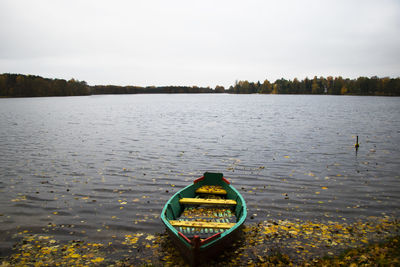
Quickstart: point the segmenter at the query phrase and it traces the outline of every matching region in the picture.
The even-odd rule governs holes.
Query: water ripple
[[[305,219],[350,220],[368,216],[385,214],[398,216],[400,211],[400,146],[400,119],[400,98],[311,96],[167,95],[130,95],[123,96],[76,97],[72,98],[0,99],[0,203],[2,208],[0,219],[0,237],[6,240],[21,228],[39,233],[50,227],[57,238],[63,239],[83,237],[90,240],[101,240],[138,231],[158,232],[164,229],[158,218],[163,204],[176,192],[207,171],[223,172],[245,198],[249,209],[249,220],[255,222],[268,219]],[[360,135],[361,145],[356,155],[354,148],[355,135]]]

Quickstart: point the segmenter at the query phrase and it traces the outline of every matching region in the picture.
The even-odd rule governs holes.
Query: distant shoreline
[[[345,79],[341,77],[315,77],[311,79],[306,78],[301,81],[295,78],[294,80],[287,80],[283,78],[271,83],[267,80],[262,83],[258,82],[236,81],[234,85],[226,89],[222,86],[217,86],[213,89],[209,87],[185,86],[149,86],[145,87],[135,86],[98,85],[92,86],[88,85],[85,81],[57,79],[42,78],[41,76],[5,73],[0,75],[0,98],[35,97],[66,96],[102,95],[111,94],[180,94],[184,93],[189,94],[216,93],[245,94],[282,94],[305,95],[346,95],[369,96],[400,96],[400,78],[388,78],[390,77],[379,78],[375,76],[370,78],[364,77],[360,77],[356,79]]]

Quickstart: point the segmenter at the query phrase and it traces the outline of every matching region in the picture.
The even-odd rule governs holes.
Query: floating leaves
[[[118,200],[119,204],[122,205],[126,205],[127,203],[127,202],[122,200]]]
[[[139,237],[143,235],[144,234],[141,233],[137,234],[133,235],[135,236],[130,235],[126,235],[125,237],[125,241],[123,242],[122,243],[122,244],[127,245],[127,244],[130,245],[135,245],[139,239]]]
[[[348,248],[361,247],[372,242],[379,241],[399,233],[399,221],[395,220],[390,220],[386,218],[371,218],[367,221],[358,221],[351,224],[342,223],[331,221],[324,223],[297,220],[293,221],[284,220],[276,221],[267,221],[248,227],[244,228],[244,239],[238,246],[234,254],[229,256],[227,265],[247,265],[250,258],[255,265],[278,265],[291,266],[289,265],[311,266],[316,265],[317,259],[321,258],[325,255],[337,255],[338,251],[342,251]],[[374,263],[373,259],[369,259],[369,263]],[[399,261],[399,252],[397,255]],[[324,266],[330,266],[329,263]]]
[[[36,235],[23,236],[22,242],[18,244],[16,253],[10,256],[6,261],[2,262],[2,266],[84,266],[102,263],[105,259],[105,253],[100,251],[103,246],[102,244],[94,243],[87,243],[80,241],[71,241],[66,244],[61,244],[50,236]]]
[[[244,266],[248,265],[257,266],[273,266],[277,265],[286,266],[350,266],[369,265],[398,266],[400,258],[398,237],[400,225],[399,220],[385,218],[370,218],[365,221],[358,221],[350,223],[332,221],[318,222],[295,220],[264,221],[257,224],[248,224],[243,228],[241,237],[234,243],[230,249],[223,250],[221,256],[214,261],[207,262],[207,266]],[[40,235],[32,235],[26,230],[17,234],[23,239],[16,247],[15,253],[3,261],[0,266],[109,266],[185,266],[183,259],[167,234],[134,233],[120,237],[114,236],[115,242],[95,243],[80,241],[71,241],[64,244],[50,236]],[[391,237],[387,243],[370,243],[384,240]],[[345,249],[349,249],[345,254],[339,255]]]
[[[17,197],[17,198],[10,200],[13,202],[18,202],[27,200],[26,196],[24,195],[20,196]]]
[[[144,239],[148,240],[152,240],[155,239],[155,236],[153,235],[149,235]]]
[[[351,249],[340,255],[332,257],[315,260],[314,262],[316,266],[349,266],[353,267],[360,266],[398,266],[400,263],[400,245],[399,238],[395,237],[390,239],[384,243],[372,244],[366,247],[356,248]]]
[[[98,257],[94,259],[91,259],[91,262],[94,263],[99,263],[104,261],[104,258],[100,257]]]

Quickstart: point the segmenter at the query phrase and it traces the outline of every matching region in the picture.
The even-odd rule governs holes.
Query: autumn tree
[[[268,94],[272,92],[272,86],[270,82],[266,79],[260,86],[258,92],[258,93],[263,94]]]
[[[314,76],[314,78],[312,82],[312,94],[320,94],[322,90],[321,89],[317,76]]]
[[[222,86],[217,85],[218,86],[216,86],[214,91],[216,92],[214,93],[224,93],[225,92],[225,88]]]

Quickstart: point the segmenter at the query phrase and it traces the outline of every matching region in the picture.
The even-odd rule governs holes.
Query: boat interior
[[[221,185],[203,185],[196,190],[195,198],[181,198],[179,201],[183,208],[181,213],[174,220],[170,220],[171,225],[175,227],[180,232],[190,239],[197,235],[202,239],[208,238],[218,233],[222,233],[234,226],[237,220],[235,212],[237,201],[226,198],[227,192]]]

